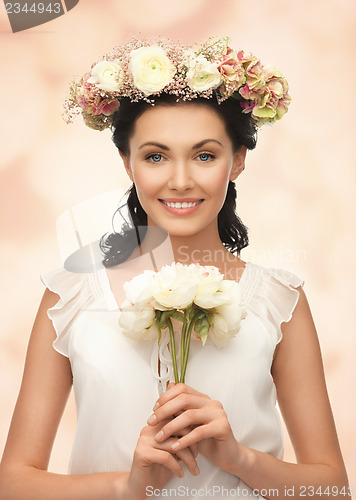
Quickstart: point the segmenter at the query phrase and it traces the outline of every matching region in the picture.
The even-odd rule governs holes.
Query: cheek
[[[220,196],[225,198],[225,194],[229,180],[229,171],[227,167],[221,168],[215,170],[211,170],[206,177],[206,186],[207,192],[211,193],[218,197],[220,193]]]
[[[150,170],[137,168],[135,172],[135,179],[134,177],[137,192],[142,199],[149,198],[155,195],[161,187],[162,181],[162,175],[158,176],[156,171]]]

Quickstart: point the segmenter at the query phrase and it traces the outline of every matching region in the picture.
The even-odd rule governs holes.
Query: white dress
[[[166,385],[167,380],[174,381],[171,355],[164,341],[159,350],[157,340],[135,341],[123,335],[118,322],[120,311],[111,288],[106,269],[102,268],[94,273],[75,273],[59,268],[40,277],[45,286],[60,296],[60,300],[47,313],[57,333],[53,346],[56,351],[69,358],[73,376],[73,387],[77,410],[77,428],[67,474],[85,474],[107,471],[129,471],[140,431],[153,411],[153,405]],[[185,383],[222,403],[235,437],[241,444],[283,459],[283,437],[276,400],[276,390],[270,370],[276,344],[282,339],[281,323],[290,321],[300,293],[294,288],[304,285],[304,281],[286,269],[263,267],[248,261],[240,280],[241,292],[247,307],[247,317],[242,321],[240,330],[227,347],[221,349],[196,341],[191,342]],[[238,496],[262,498],[236,476],[220,469],[211,463],[201,454],[196,458],[201,473],[194,477],[183,462],[184,478],[173,477],[155,498],[182,496],[190,498],[232,498]],[[158,357],[161,363],[161,378],[158,374]],[[147,497],[154,495],[149,491]]]

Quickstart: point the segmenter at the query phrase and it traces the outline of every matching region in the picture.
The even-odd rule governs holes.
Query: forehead
[[[152,106],[143,113],[136,121],[132,137],[132,142],[139,142],[144,139],[149,138],[173,140],[178,140],[181,138],[190,139],[192,143],[196,138],[203,138],[206,136],[228,140],[226,134],[224,121],[215,110],[205,105],[188,102],[185,102],[174,105],[158,105]]]

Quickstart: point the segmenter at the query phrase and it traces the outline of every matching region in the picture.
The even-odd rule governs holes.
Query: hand
[[[156,439],[158,443],[172,442],[171,436],[178,435],[190,427],[192,430],[174,442],[179,444],[178,448],[169,447],[174,454],[178,450],[182,450],[196,443],[198,444],[198,452],[205,456],[211,463],[228,472],[234,470],[234,465],[240,452],[238,443],[234,436],[226,414],[221,403],[183,383],[174,384],[170,383],[167,390],[162,394],[157,401],[159,405],[155,411],[156,419],[155,424],[168,420],[162,428],[163,436]],[[175,419],[171,419],[172,415],[177,415]]]
[[[194,457],[192,453],[188,448],[175,452],[171,450],[171,446],[175,440],[174,438],[168,438],[162,444],[156,441],[154,436],[166,425],[174,418],[162,419],[156,425],[148,425],[142,428],[135,450],[131,470],[128,476],[126,488],[132,499],[146,498],[146,487],[150,486],[155,489],[160,489],[175,475],[180,478],[184,475],[183,471],[179,462],[175,456],[180,458],[185,463],[192,474],[196,475],[196,469],[197,465]]]
[[[192,429],[193,427],[191,426],[186,427],[188,428],[182,429],[172,437],[180,437],[184,436],[189,433]],[[191,444],[189,447],[194,457],[197,457],[198,453],[198,444],[196,443]],[[175,385],[174,383],[170,382],[167,386],[167,390]],[[182,411],[172,416],[174,417],[178,416],[180,414],[184,412]],[[149,419],[148,420],[147,424],[150,424]]]

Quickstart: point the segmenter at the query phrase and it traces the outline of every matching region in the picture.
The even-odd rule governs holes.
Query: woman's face
[[[159,105],[146,110],[136,121],[129,145],[130,153],[128,157],[122,157],[129,177],[135,184],[139,200],[147,215],[147,225],[156,225],[166,229],[170,235],[185,236],[197,233],[211,224],[217,225],[217,216],[225,201],[229,180],[234,181],[243,169],[246,152],[246,148],[241,148],[237,154],[233,154],[232,141],[226,132],[224,122],[215,111],[204,105],[189,103],[176,105]],[[170,209],[164,202],[192,202],[203,200],[194,208],[180,208]]]

